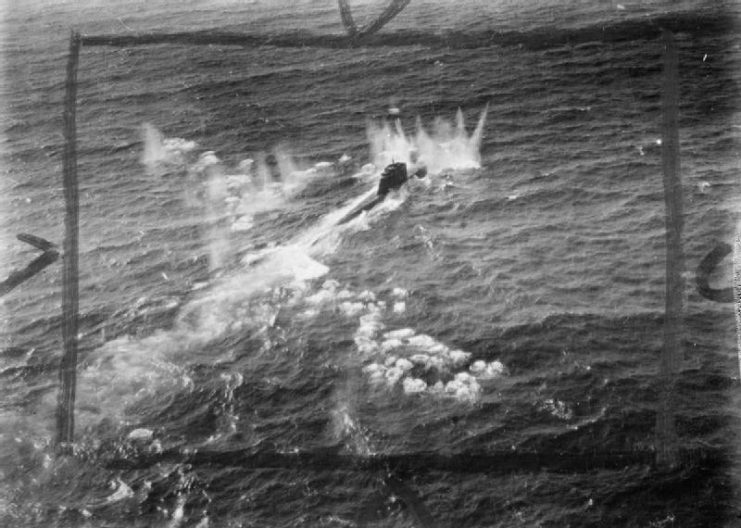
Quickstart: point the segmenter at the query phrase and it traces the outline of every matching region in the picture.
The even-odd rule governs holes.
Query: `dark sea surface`
[[[56,458],[53,447],[61,338],[61,266],[57,263],[0,299],[0,526],[79,527],[428,526],[430,516],[437,526],[589,526],[686,527],[741,526],[741,471],[738,464],[739,368],[733,307],[702,299],[694,288],[694,268],[719,241],[732,241],[739,207],[739,3],[730,1],[413,1],[380,34],[508,31],[511,44],[462,49],[452,46],[362,46],[351,49],[162,45],[129,48],[83,47],[80,58],[77,121],[80,194],[80,349],[75,456]],[[4,13],[0,115],[2,276],[24,265],[38,253],[14,237],[28,232],[58,243],[63,240],[62,103],[70,27],[86,35],[214,29],[260,35],[343,34],[335,2],[148,1],[7,3]],[[488,453],[572,453],[645,452],[654,449],[664,314],[665,212],[660,145],[663,44],[655,24],[669,13],[690,21],[675,37],[679,49],[681,173],[684,197],[686,280],[684,359],[674,400],[680,446],[722,453],[721,461],[690,463],[670,472],[641,465],[582,471],[463,472],[435,469],[402,474],[400,485],[383,471],[257,468],[222,461],[228,453],[328,453],[366,457],[427,452],[448,456]],[[400,144],[389,155],[406,156],[409,142],[438,157],[427,178],[411,183],[360,219],[336,225],[350,202],[373,191],[379,173],[361,169],[377,153],[372,141],[389,133]],[[262,191],[234,193],[226,184],[247,157],[274,182]],[[194,150],[158,150],[156,166],[144,163],[142,124],[150,123],[175,145],[196,141]],[[177,449],[215,456],[147,464],[133,462]],[[631,38],[596,41],[583,35],[630,22]],[[380,126],[390,107],[399,108],[404,137]],[[353,15],[362,22],[381,10],[377,3],[357,1]],[[212,150],[222,163],[198,172],[196,157]],[[719,287],[730,284],[730,261],[712,278]],[[458,109],[466,122],[466,134],[454,130]],[[488,104],[479,142],[473,130]],[[345,167],[317,167],[349,155]],[[562,36],[540,45],[539,34]],[[291,164],[305,172],[290,177]],[[427,133],[415,131],[417,116]]]

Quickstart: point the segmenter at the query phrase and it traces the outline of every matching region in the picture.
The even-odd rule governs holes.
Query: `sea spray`
[[[273,155],[276,161],[279,175],[283,184],[286,188],[287,193],[291,193],[300,188],[304,187],[308,180],[306,172],[300,169],[290,151],[284,144],[279,144],[274,148]]]
[[[488,105],[482,112],[475,128],[471,135],[467,133],[462,111],[458,109],[455,126],[440,117],[435,119],[431,133],[425,129],[420,118],[417,117],[414,136],[408,137],[403,130],[399,118],[392,124],[385,120],[381,125],[370,121],[367,128],[367,134],[373,162],[378,168],[393,162],[415,163],[415,157],[426,166],[429,173],[437,174],[446,169],[466,169],[479,168],[481,160],[480,148],[488,109]]]
[[[149,123],[143,123],[141,129],[141,136],[143,144],[143,151],[140,160],[150,174],[164,174],[177,168],[182,169],[189,160],[193,151],[198,147],[194,141],[185,140],[180,138],[167,138],[153,125]]]
[[[200,223],[209,253],[210,270],[223,268],[236,251],[232,234],[253,228],[255,215],[285,207],[294,196],[305,188],[320,171],[314,169],[300,170],[288,149],[282,145],[276,147],[272,156],[276,161],[279,173],[277,180],[267,161],[268,155],[260,152],[256,154],[257,161],[247,157],[234,168],[226,167],[214,151],[204,151],[193,161],[187,164],[180,154],[169,154],[166,145],[183,143],[179,138],[164,138],[160,132],[150,125],[144,125],[145,134],[149,139],[145,141],[145,152],[141,159],[150,164],[147,169],[165,163],[174,172],[176,167],[185,175],[183,190],[186,205],[193,209],[193,213],[200,216]]]

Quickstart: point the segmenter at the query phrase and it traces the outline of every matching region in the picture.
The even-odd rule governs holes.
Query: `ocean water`
[[[739,369],[733,308],[703,299],[694,288],[694,269],[711,248],[734,237],[738,211],[738,6],[735,2],[577,1],[498,2],[414,0],[380,34],[481,35],[497,30],[512,37],[506,46],[383,45],[351,48],[154,45],[133,48],[83,47],[80,58],[77,123],[80,194],[80,352],[74,456],[56,457],[52,446],[61,340],[61,266],[57,263],[0,299],[0,523],[4,526],[431,526],[542,526],[737,526],[740,522],[738,439]],[[3,275],[26,264],[36,253],[14,236],[28,232],[60,244],[63,238],[61,115],[69,29],[88,35],[214,29],[272,36],[343,33],[333,1],[25,2],[4,6],[0,201]],[[367,468],[250,467],[240,455],[315,453],[363,457],[428,453],[444,456],[493,453],[583,454],[653,450],[664,312],[665,228],[660,146],[663,43],[655,27],[668,14],[689,22],[675,36],[679,51],[681,168],[685,219],[686,297],[682,367],[674,400],[680,445],[723,454],[720,461],[691,463],[669,473],[643,465],[565,472],[426,469],[398,473],[399,481]],[[374,193],[380,171],[388,161],[410,161],[412,149],[427,163],[429,176],[414,180],[369,212],[342,224],[345,213]],[[638,28],[623,39],[596,41],[587,36],[602,27]],[[357,21],[369,20],[383,7],[368,0],[351,2]],[[730,283],[730,262],[724,262],[712,282],[720,287]]]

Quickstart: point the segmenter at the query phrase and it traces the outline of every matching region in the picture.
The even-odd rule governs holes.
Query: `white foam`
[[[400,348],[402,344],[401,340],[397,339],[387,339],[381,343],[381,350],[385,353],[395,349]]]
[[[484,372],[486,368],[486,362],[482,360],[476,360],[470,365],[469,370],[475,374],[479,374]]]
[[[571,420],[574,416],[574,412],[565,402],[555,399],[546,399],[539,406],[542,410],[546,410],[552,415],[562,420]]]
[[[339,307],[341,312],[348,317],[353,317],[363,311],[364,307],[363,303],[357,302],[350,302],[346,301],[341,303]]]
[[[505,368],[503,364],[499,361],[491,361],[487,366],[486,373],[485,371],[486,376],[490,378],[494,378],[502,376],[505,372]]]
[[[175,528],[179,527],[183,520],[184,516],[184,508],[186,501],[186,493],[177,493],[176,506],[174,508],[170,522],[167,526],[169,528]]]
[[[362,368],[363,372],[370,375],[377,373],[385,373],[386,367],[383,365],[376,363],[369,363]]]
[[[412,369],[413,367],[413,363],[407,359],[403,358],[399,358],[395,363],[395,366],[405,372]]]
[[[411,394],[422,393],[427,389],[427,385],[425,381],[418,378],[414,378],[408,377],[403,380],[403,389],[406,394]]]
[[[392,296],[397,299],[405,299],[408,295],[408,291],[402,288],[396,287],[392,289]]]
[[[415,331],[410,328],[404,328],[396,330],[387,332],[383,336],[387,339],[407,339],[415,335]]]
[[[463,366],[470,358],[471,354],[467,352],[460,350],[450,350],[447,355],[450,360],[452,365],[457,368]]]
[[[392,387],[403,377],[404,373],[400,368],[395,366],[388,369],[385,374],[386,379],[388,386]]]
[[[372,302],[376,300],[376,297],[374,293],[368,290],[365,290],[358,295],[358,300],[362,301],[363,302]]]
[[[314,168],[319,175],[325,176],[329,176],[334,174],[334,163],[325,161],[315,163]]]
[[[454,379],[457,381],[464,383],[471,383],[475,382],[475,378],[466,372],[459,372],[455,374]]]
[[[112,503],[117,502],[133,497],[134,493],[132,489],[124,482],[120,478],[116,478],[114,482],[111,482],[111,487],[115,487],[115,491],[111,495],[106,498],[106,503]]]
[[[231,226],[231,230],[238,233],[241,232],[248,231],[254,227],[255,223],[251,216],[240,216],[234,220],[234,222]]]
[[[461,401],[474,402],[478,400],[480,396],[481,390],[476,378],[464,372],[460,372],[455,375],[454,379],[448,382],[445,387],[445,392],[451,395]]]
[[[379,347],[377,342],[369,338],[362,336],[357,336],[354,338],[354,342],[358,350],[362,354],[366,355],[371,355],[379,351]]]
[[[242,174],[246,175],[249,181],[251,181],[250,175],[252,174],[255,161],[251,158],[247,158],[238,163],[238,168]]]
[[[482,391],[478,379],[491,379],[504,375],[505,366],[499,361],[486,362],[481,359],[469,365],[471,353],[458,349],[451,349],[446,345],[426,334],[416,334],[413,328],[402,328],[386,332],[379,336],[384,326],[382,321],[384,300],[364,291],[361,297],[367,300],[376,299],[364,305],[366,313],[359,318],[359,325],[355,335],[357,348],[362,354],[375,354],[376,361],[362,369],[371,384],[376,386],[385,384],[390,390],[401,380],[406,394],[414,393],[448,397],[467,403],[478,401]],[[411,374],[415,365],[440,376],[448,377],[452,372],[453,378],[445,385],[441,379],[429,387],[424,380],[414,378]],[[333,283],[327,287],[333,291],[337,291],[341,285]],[[468,366],[471,372],[460,371]]]
[[[406,303],[402,301],[398,301],[394,303],[393,308],[393,312],[399,314],[404,313],[406,310]]]
[[[482,360],[477,360],[470,365],[469,370],[481,379],[494,379],[502,376],[505,372],[505,367],[500,361],[496,360],[489,363]]]
[[[306,320],[315,318],[319,315],[320,311],[315,308],[310,308],[305,310],[300,314],[300,318]]]
[[[441,343],[430,336],[423,334],[419,334],[409,338],[408,341],[409,346],[425,351],[430,354],[444,354],[449,350],[447,346]]]
[[[428,365],[430,358],[430,356],[426,354],[414,354],[408,359],[414,363],[418,365],[422,365],[424,366]]]
[[[358,351],[365,355],[376,353],[380,349],[379,344],[375,339],[378,333],[385,327],[381,321],[381,313],[377,310],[369,310],[369,312],[359,318],[359,325],[354,336],[354,340]]]
[[[444,392],[445,390],[445,384],[440,380],[439,380],[434,384],[430,386],[429,387],[429,391],[433,394],[440,394]]]
[[[322,285],[322,289],[332,292],[334,292],[339,288],[340,284],[337,280],[333,279],[328,279],[324,281]]]
[[[287,245],[272,249],[258,265],[247,273],[252,277],[257,277],[263,286],[267,284],[271,286],[283,280],[290,279],[300,281],[312,280],[327,274],[329,270],[327,266],[313,259],[302,247],[295,245]]]
[[[387,368],[386,366],[375,363],[371,363],[363,367],[363,371],[368,377],[371,383],[376,385],[385,382],[385,375]]]
[[[356,334],[370,338],[374,338],[384,326],[380,321],[380,318],[374,313],[367,314],[360,317],[360,325],[356,333]]]
[[[145,442],[151,440],[153,436],[153,431],[149,429],[143,428],[138,428],[129,432],[127,436],[129,440],[140,442]]]
[[[322,289],[314,294],[306,298],[306,302],[313,305],[319,305],[328,303],[335,300],[335,295],[330,291]]]

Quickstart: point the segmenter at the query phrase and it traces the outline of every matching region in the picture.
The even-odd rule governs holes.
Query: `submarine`
[[[393,190],[398,190],[408,181],[409,177],[406,163],[402,162],[394,162],[385,167],[380,179],[376,196],[372,198],[368,201],[359,205],[337,222],[337,225],[345,224],[363,213],[370,210],[383,201],[388,194]],[[418,178],[422,178],[426,176],[428,170],[423,166],[419,166],[412,175]]]

